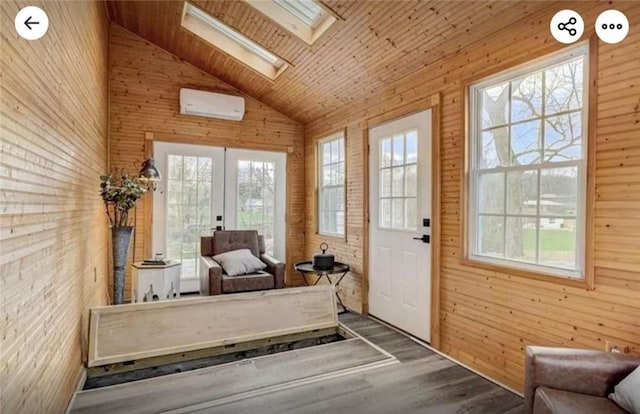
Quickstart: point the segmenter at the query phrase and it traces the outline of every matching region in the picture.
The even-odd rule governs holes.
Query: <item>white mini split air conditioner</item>
[[[228,120],[241,121],[243,118],[245,110],[245,100],[243,97],[184,88],[180,88],[180,114],[208,117]]]

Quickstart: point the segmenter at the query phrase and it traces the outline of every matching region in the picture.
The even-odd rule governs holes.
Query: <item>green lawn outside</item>
[[[541,250],[552,251],[575,251],[575,237],[573,232],[568,230],[547,229],[543,229],[540,231],[541,239]],[[536,231],[533,229],[525,229],[523,233],[524,238],[523,242],[525,250],[531,250],[535,251],[536,247]]]

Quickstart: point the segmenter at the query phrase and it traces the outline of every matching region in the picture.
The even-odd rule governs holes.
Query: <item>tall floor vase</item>
[[[115,227],[111,229],[112,233],[113,264],[114,268],[114,281],[113,304],[122,304],[124,295],[124,285],[129,247],[131,238],[134,228],[133,226],[126,226],[124,227]]]

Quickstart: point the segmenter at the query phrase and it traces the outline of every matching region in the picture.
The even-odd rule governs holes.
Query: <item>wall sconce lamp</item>
[[[139,177],[152,181],[161,181],[161,174],[155,166],[153,158],[148,158],[142,163],[142,167],[139,173]]]

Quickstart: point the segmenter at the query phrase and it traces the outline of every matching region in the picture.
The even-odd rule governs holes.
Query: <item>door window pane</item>
[[[404,218],[405,214],[404,207],[404,200],[401,198],[397,198],[392,200],[392,227],[395,229],[400,229],[404,228]]]
[[[379,140],[380,159],[378,167],[379,171],[380,187],[379,195],[380,200],[379,223],[380,228],[400,230],[416,230],[418,226],[417,196],[418,188],[418,173],[417,166],[418,157],[418,142],[417,130],[414,129]],[[392,157],[391,163],[388,159],[388,155]]]
[[[272,256],[274,251],[275,217],[275,163],[249,160],[238,160],[237,195],[237,227],[241,230],[256,230],[259,234],[264,236],[266,253]]]
[[[393,165],[404,165],[404,135],[393,136]]]
[[[380,151],[380,167],[388,167],[391,165],[392,153],[392,148],[391,144],[392,144],[391,138],[381,140]]]
[[[182,277],[189,279],[198,278],[200,239],[202,235],[210,234],[210,230],[213,225],[211,216],[213,201],[211,192],[212,172],[211,168],[212,159],[208,157],[197,157],[168,154],[167,173],[166,202],[167,250],[165,254],[167,258],[182,261]]]
[[[405,191],[404,186],[404,167],[398,167],[392,168],[392,197],[403,197]]]

